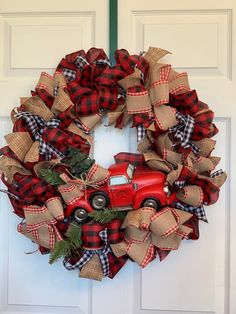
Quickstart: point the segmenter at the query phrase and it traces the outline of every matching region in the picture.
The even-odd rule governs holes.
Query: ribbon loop
[[[192,217],[192,214],[173,208],[167,207],[156,213],[152,208],[143,208],[128,213],[122,226],[125,230],[125,240],[119,243],[112,245],[112,249],[115,255],[120,256],[127,254],[142,267],[144,267],[155,258],[156,251],[176,250],[179,246],[183,238],[187,238],[192,229],[183,225],[187,221]]]
[[[46,121],[41,117],[28,112],[19,112],[15,115],[17,119],[22,118],[26,121],[28,127],[35,140],[39,142],[39,154],[44,155],[45,155],[46,160],[50,160],[52,157],[52,155],[55,155],[56,157],[63,158],[66,156],[63,154],[49,143],[46,143],[44,139],[42,138],[42,134],[45,128],[49,127],[50,128],[57,128],[60,124],[60,120],[56,118],[52,118],[51,120],[47,121]]]
[[[25,222],[20,223],[17,228],[19,232],[45,248],[54,249],[56,241],[62,240],[62,237],[59,232],[56,226],[58,220],[63,220],[64,216],[63,207],[61,203],[60,198],[55,197],[48,200],[45,205],[41,207],[32,205],[24,206]]]
[[[199,151],[200,151],[198,147],[190,141],[194,128],[194,122],[195,124],[194,118],[188,115],[184,116],[184,115],[177,111],[176,113],[176,117],[180,122],[181,123],[169,129],[170,134],[171,133],[175,132],[175,133],[174,137],[180,141],[180,143],[181,147],[186,148],[192,147],[191,148],[196,155]]]

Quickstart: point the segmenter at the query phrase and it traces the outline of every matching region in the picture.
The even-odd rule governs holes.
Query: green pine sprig
[[[50,184],[54,186],[59,186],[65,184],[65,182],[60,178],[60,174],[53,170],[49,168],[42,168],[39,172],[39,174],[40,178],[45,180]]]
[[[81,248],[82,244],[82,238],[81,240],[82,232],[82,225],[74,224],[72,223],[66,233],[67,238],[70,242],[73,247],[76,248]]]
[[[90,158],[89,156],[81,152],[80,151],[79,149],[75,148],[69,148],[68,153],[67,151],[67,156],[61,160],[62,164],[66,165],[70,173],[77,178],[81,178],[82,173],[88,173],[88,172],[93,164],[94,164],[95,160]],[[57,172],[51,168],[46,167],[48,168],[42,168],[39,172],[39,174],[40,178],[45,180],[50,184],[53,186],[59,186],[65,184],[65,183],[60,177],[60,173]]]
[[[80,178],[81,174],[84,173],[88,173],[88,172],[91,167],[95,162],[95,160],[90,158],[89,156],[81,152],[79,149],[75,148],[69,148],[67,155],[62,161],[63,163],[67,164],[70,168],[70,172],[75,176],[79,178]]]
[[[101,211],[95,210],[88,215],[96,222],[105,223],[107,223],[115,219],[118,219],[122,221],[124,220],[127,214],[127,211],[117,211],[106,209],[108,210]]]
[[[59,260],[58,259],[66,257],[72,257],[75,253],[76,251],[77,255],[80,251],[82,246],[82,241],[81,237],[82,233],[82,226],[80,225],[71,224],[65,235],[67,237],[63,240],[56,242],[54,249],[51,253],[49,259],[49,264],[52,264]]]
[[[62,241],[57,241],[55,245],[54,249],[51,253],[49,259],[49,264],[51,264],[55,263],[59,259],[66,256],[70,256],[71,254],[70,242],[66,240],[60,240]]]

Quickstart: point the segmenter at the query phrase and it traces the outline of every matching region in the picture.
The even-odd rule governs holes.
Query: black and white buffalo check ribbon
[[[203,222],[208,222],[206,215],[205,210],[203,206],[204,205],[202,205],[198,207],[193,206],[185,204],[179,203],[181,202],[177,202],[173,204],[174,208],[175,208],[188,212],[192,214],[195,214],[198,218],[199,219],[205,221]]]
[[[94,250],[85,250],[83,254],[83,255],[78,262],[72,265],[70,262],[65,260],[63,263],[65,268],[68,270],[72,270],[77,268],[81,269],[92,257],[94,254],[98,254],[102,267],[104,276],[108,276],[109,274],[109,266],[108,253],[112,251],[111,250],[110,246],[108,245],[107,236],[107,228],[105,228],[105,229],[99,232],[99,235],[105,244],[103,248],[102,249]]]
[[[182,188],[185,186],[185,181],[183,180],[178,180],[173,183],[177,186],[177,187]]]
[[[170,133],[176,132],[175,133],[174,137],[180,141],[180,143],[181,147],[186,148],[187,148],[191,147],[192,151],[196,154],[200,151],[198,147],[190,141],[194,128],[194,126],[195,120],[189,115],[184,115],[177,111],[176,113],[176,117],[180,122],[180,123],[172,128],[168,129]]]
[[[89,62],[87,61],[85,57],[79,55],[74,62],[78,69],[82,70],[86,65],[89,65]],[[64,75],[68,81],[72,81],[76,79],[76,71],[74,70],[69,69],[64,67],[63,72]],[[101,65],[106,65],[110,67],[111,67],[111,64],[109,60],[105,59],[99,59],[94,62],[94,64]]]
[[[66,68],[63,68],[63,73],[68,82],[75,80],[76,78],[76,71]]]
[[[146,134],[146,130],[144,126],[142,125],[138,125],[137,128],[137,142],[141,141],[145,136]]]
[[[47,121],[46,121],[41,117],[28,112],[19,112],[15,114],[16,119],[17,118],[23,118],[26,122],[28,127],[34,138],[34,140],[39,142],[39,152],[40,156],[45,154],[46,158],[46,160],[50,160],[52,158],[52,154],[59,158],[63,158],[66,156],[63,154],[49,143],[46,143],[44,139],[42,138],[42,134],[44,130],[46,127],[53,128],[57,128],[60,124],[60,120],[56,118],[52,118],[51,120]]]
[[[220,169],[216,171],[211,174],[210,177],[213,178],[223,174],[224,173],[222,169]]]

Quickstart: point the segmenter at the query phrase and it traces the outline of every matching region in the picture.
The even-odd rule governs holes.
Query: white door
[[[201,224],[201,239],[196,242],[185,241],[177,252],[173,253],[161,263],[155,262],[142,271],[133,263],[128,263],[113,280],[105,279],[100,283],[78,278],[76,272],[67,272],[60,263],[50,266],[47,262],[49,257],[36,254],[28,255],[24,254],[35,249],[34,245],[15,231],[19,219],[11,214],[9,202],[4,195],[0,196],[0,313],[8,314],[31,313],[49,314],[54,313],[123,314],[200,314],[205,313],[228,314],[236,314],[235,272],[234,268],[236,253],[232,243],[235,236],[233,226],[236,221],[235,212],[231,211],[230,190],[236,183],[234,164],[229,162],[235,157],[235,146],[230,142],[235,133],[235,111],[233,107],[233,82],[235,67],[233,54],[235,42],[232,35],[233,2],[225,1],[223,5],[216,1],[211,4],[201,1],[162,1],[119,0],[119,48],[124,47],[133,52],[145,50],[150,46],[159,46],[174,53],[164,61],[174,64],[178,71],[185,70],[189,73],[191,86],[197,89],[200,99],[208,103],[216,113],[216,122],[221,132],[217,137],[218,145],[215,153],[222,156],[221,167],[231,173],[230,179],[222,190],[219,202],[207,210],[209,225]],[[1,146],[3,146],[3,135],[8,133],[11,128],[9,113],[18,102],[19,96],[27,96],[36,83],[41,70],[50,71],[64,54],[83,48],[88,50],[91,46],[104,47],[107,52],[108,42],[108,0],[68,1],[8,1],[0,0],[0,122]],[[127,129],[122,131],[101,127],[96,130],[94,153],[96,160],[105,166],[109,165],[113,160],[112,156],[120,151],[134,151],[135,131]]]
[[[134,313],[151,314],[215,313],[220,314],[236,314],[236,274],[235,270],[236,254],[234,241],[236,236],[235,230],[236,216],[234,207],[233,190],[235,186],[236,174],[235,164],[236,152],[235,138],[236,132],[236,112],[235,101],[236,79],[236,43],[235,30],[236,2],[227,0],[223,1],[174,1],[168,0],[164,1],[154,0],[143,1],[139,0],[119,0],[118,47],[126,47],[130,52],[146,51],[149,46],[164,48],[174,54],[164,58],[162,63],[171,63],[178,72],[188,71],[191,89],[196,89],[200,99],[208,104],[215,112],[215,121],[221,132],[216,136],[217,146],[214,154],[222,157],[220,166],[228,172],[229,178],[221,192],[219,201],[213,206],[206,208],[209,224],[201,224],[201,237],[197,242],[190,241],[183,243],[180,250],[170,255],[161,263],[153,263],[142,271],[136,271],[135,276],[139,278],[135,286],[134,293],[140,300],[136,305]]]
[[[41,71],[46,71],[52,74],[55,67],[65,54],[81,49],[87,50],[91,47],[103,47],[107,52],[108,48],[108,0],[66,1],[47,0],[34,1],[0,0],[0,135],[0,143],[1,147],[5,145],[3,135],[9,133],[12,127],[9,117],[12,107],[19,105],[19,96],[28,96],[37,83]],[[49,266],[48,257],[37,254],[26,255],[25,252],[35,251],[35,245],[21,235],[17,234],[16,227],[21,220],[11,213],[11,206],[6,196],[1,193],[0,199],[0,312],[9,314],[26,312],[31,313],[91,313],[94,301],[92,298],[94,286],[90,285],[89,280],[79,280],[77,273],[66,271],[61,263]]]

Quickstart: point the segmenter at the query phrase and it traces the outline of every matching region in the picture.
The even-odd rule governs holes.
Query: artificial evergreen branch
[[[67,232],[66,233],[67,239],[71,244],[73,246],[76,248],[81,248],[82,244],[82,238],[81,240],[82,232],[82,225],[74,224],[72,223],[69,228]]]
[[[70,242],[66,240],[64,240],[56,242],[54,249],[50,255],[49,260],[49,264],[52,264],[58,260],[59,258],[67,256],[70,256],[71,254]]]
[[[82,238],[81,240],[82,231],[82,227],[81,225],[77,225],[71,224],[65,235],[66,235],[66,239],[56,242],[54,249],[51,253],[50,256],[49,260],[49,264],[53,264],[55,262],[60,258],[73,256],[74,252],[78,253],[81,248],[82,244]]]
[[[95,210],[88,215],[96,222],[105,223],[107,223],[115,219],[118,219],[122,221],[124,220],[127,214],[127,211],[115,211],[107,209],[108,210],[101,211]]]
[[[87,173],[93,164],[94,164],[95,160],[90,158],[89,156],[81,152],[80,151],[79,149],[75,148],[69,148],[67,155],[62,161],[63,163],[67,164],[70,168],[70,172],[75,176],[79,178],[82,173]]]
[[[53,170],[48,168],[44,168],[39,171],[39,174],[40,178],[45,180],[50,184],[54,186],[59,186],[65,184],[65,182],[60,178],[60,174]]]
[[[70,148],[68,151],[67,156],[61,160],[61,163],[68,166],[70,173],[77,178],[81,178],[81,174],[84,173],[88,173],[88,172],[93,164],[94,164],[95,160],[90,158],[89,156],[81,152],[80,151],[79,149],[75,148]],[[44,168],[39,171],[39,174],[40,178],[45,180],[50,184],[53,186],[59,186],[65,184],[65,183],[60,177],[60,173],[59,173],[55,171],[51,169],[53,168]]]

